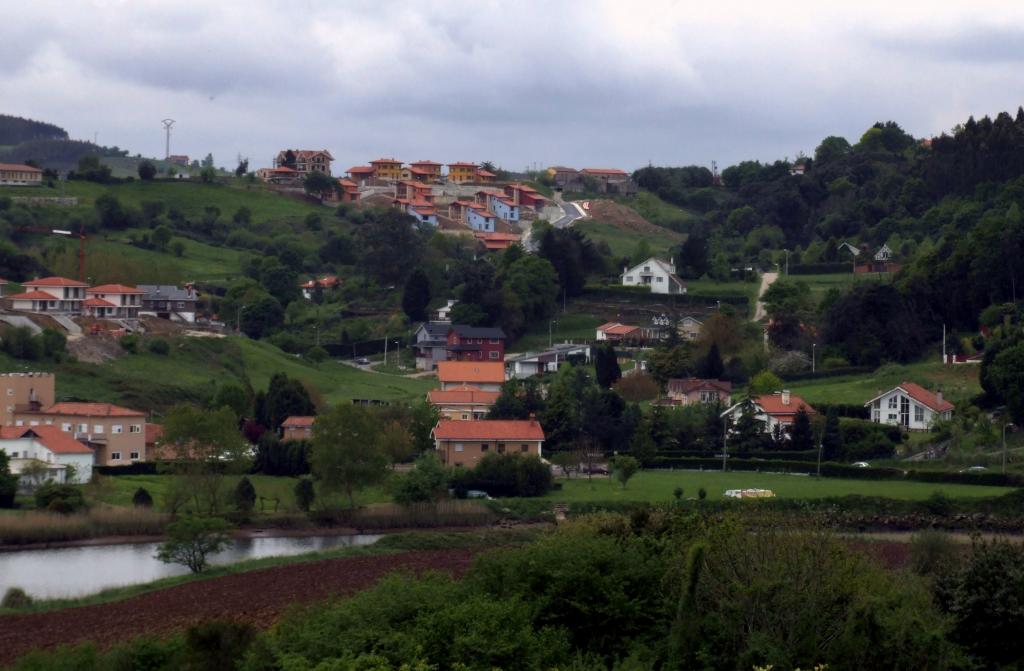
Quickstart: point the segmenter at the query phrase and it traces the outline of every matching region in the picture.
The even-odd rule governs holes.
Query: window
[[[110,460],[113,461],[117,461],[121,460],[121,453],[119,452],[112,452],[110,455]]]
[[[139,452],[130,452],[130,460],[136,461],[139,460]]]
[[[520,452],[525,453],[529,451],[529,445],[527,444],[521,444],[520,447]]]
[[[487,452],[489,449],[489,444],[487,443],[481,443],[481,452]]]
[[[625,279],[627,282],[631,282],[633,281],[633,277],[631,275],[627,275]]]
[[[135,424],[137,425],[130,425],[129,429],[129,433],[131,433],[136,434],[141,433],[142,429],[141,425]]]
[[[12,388],[8,388],[7,391],[7,395],[9,396],[13,396],[14,394],[14,389]]]
[[[79,424],[77,430],[78,433],[88,433],[88,425],[86,424]]]
[[[469,415],[467,413],[463,413],[461,416],[462,421],[463,420],[467,420],[469,419]]]
[[[497,451],[500,455],[505,453],[505,444],[503,443],[498,443],[497,446]]]
[[[100,434],[104,433],[104,429],[103,425],[94,425],[93,428],[93,433]]]
[[[70,423],[62,423],[61,428],[62,432],[71,432],[72,430],[72,424]]]
[[[463,452],[464,450],[464,445],[461,443],[456,443],[455,446],[455,451],[458,452]]]
[[[656,282],[660,283],[664,281],[664,278],[660,276],[656,278]]]
[[[888,407],[890,410],[894,410],[898,408],[898,400],[897,395],[894,395],[888,398]]]
[[[888,415],[888,419],[891,421],[896,421],[897,417],[896,413],[889,413]]]
[[[924,423],[925,419],[924,407],[915,404],[914,409],[914,421],[917,423]]]
[[[38,426],[39,426],[39,422],[34,420],[33,420],[29,422],[29,426],[33,427]]]
[[[718,400],[718,395],[716,392],[704,390],[699,393],[699,398],[701,402],[706,403],[713,403]]]
[[[499,356],[499,352],[495,351],[490,351],[489,354],[489,359],[494,360],[498,360]]]
[[[112,425],[111,429],[113,434],[122,434],[123,432],[123,425]]]

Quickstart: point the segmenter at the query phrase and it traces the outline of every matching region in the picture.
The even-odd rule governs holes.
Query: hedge
[[[865,420],[870,420],[870,409],[861,404],[829,403],[815,402],[813,406],[820,416],[827,416],[832,409],[836,410],[838,416],[854,419]]]
[[[785,461],[817,461],[817,449],[804,451],[788,451],[784,450],[772,451],[733,452],[733,458],[746,459],[753,459]],[[707,451],[693,450],[667,450],[658,452],[657,457],[676,458],[713,458]]]
[[[793,264],[789,266],[788,273],[792,275],[836,274],[853,273],[853,265],[849,262],[823,262],[821,263],[811,263]]]
[[[716,301],[737,306],[748,307],[750,302],[749,296],[740,292],[704,293],[697,292],[678,295],[655,294],[641,288],[614,286],[590,286],[585,287],[582,298],[602,300],[622,300],[630,302],[651,303],[683,305],[713,305]]]

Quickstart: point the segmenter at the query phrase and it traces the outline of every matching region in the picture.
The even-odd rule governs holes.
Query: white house
[[[88,284],[63,277],[48,277],[22,283],[25,291],[8,297],[11,301],[14,310],[42,313],[81,314]]]
[[[0,449],[9,457],[11,473],[20,475],[24,484],[33,485],[49,480],[62,484],[68,482],[75,484],[83,484],[90,481],[95,457],[93,450],[83,444],[67,433],[54,426],[36,426],[32,427],[0,427]]]
[[[85,315],[103,318],[123,318],[134,319],[138,317],[146,291],[142,289],[118,284],[107,284],[86,289],[86,299],[83,304]]]
[[[436,310],[436,321],[451,323],[451,313],[453,306],[459,302],[454,299],[446,299],[446,305]]]
[[[904,381],[896,387],[879,395],[865,403],[865,407],[870,407],[872,422],[900,426],[912,430],[928,430],[937,419],[949,420],[955,406],[942,398],[941,392],[932,393],[918,384]]]
[[[777,427],[785,429],[792,425],[798,412],[802,409],[809,415],[816,414],[814,408],[801,398],[792,394],[788,390],[757,396],[740,402],[730,407],[722,413],[721,417],[728,417],[734,425],[742,416],[751,403],[755,419],[761,423],[766,433],[773,433]]]
[[[567,361],[568,357],[583,357],[588,364],[590,360],[590,345],[565,343],[556,345],[546,350],[535,353],[527,353],[514,355],[506,358],[506,367],[510,378],[523,379],[547,372],[556,372],[561,364]]]
[[[670,261],[662,261],[654,256],[631,268],[624,267],[621,277],[623,286],[636,286],[649,287],[651,293],[664,294],[686,294],[686,287],[682,280],[677,276],[674,264]]]

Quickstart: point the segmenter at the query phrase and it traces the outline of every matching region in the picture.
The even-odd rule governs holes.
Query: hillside
[[[53,124],[4,114],[0,114],[0,146],[11,146],[26,142],[37,140],[65,140],[69,137],[67,131]]]
[[[586,200],[589,217],[576,225],[593,240],[607,243],[614,255],[618,257],[631,256],[641,243],[645,243],[653,254],[665,255],[674,247],[681,243],[685,236],[675,231],[649,222],[636,210],[628,204],[607,199]]]

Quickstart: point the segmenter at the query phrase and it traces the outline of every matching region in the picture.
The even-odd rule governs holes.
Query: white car
[[[866,462],[862,461],[860,461],[852,463],[852,466],[858,468],[869,468],[870,464]]]

